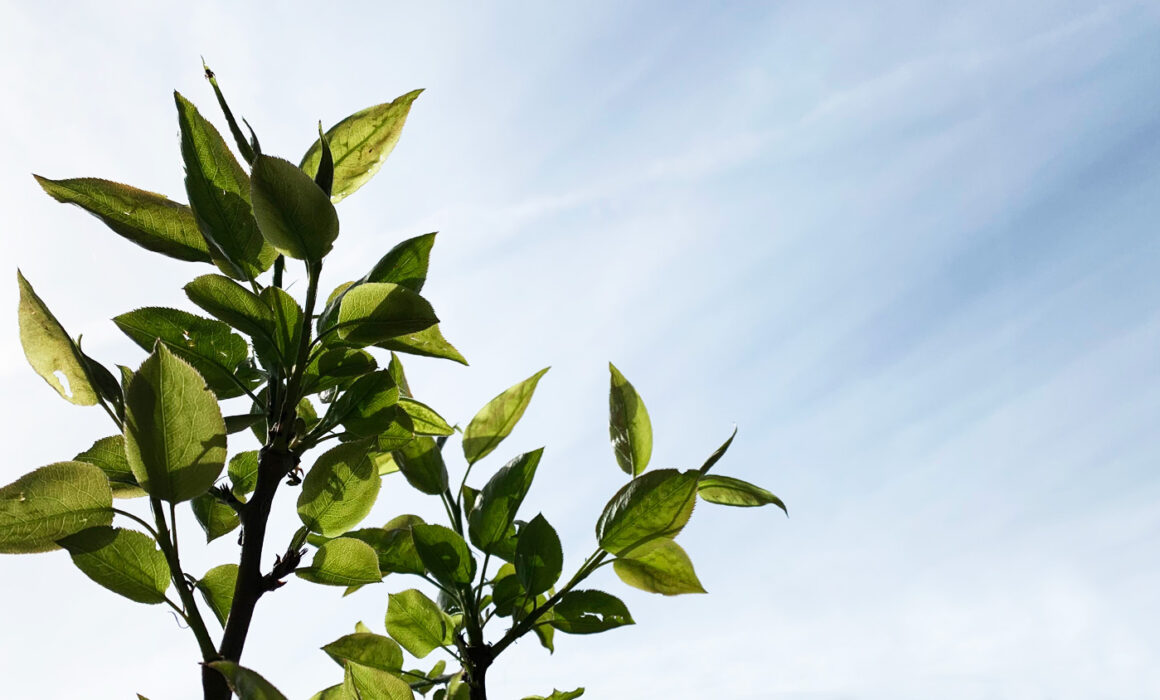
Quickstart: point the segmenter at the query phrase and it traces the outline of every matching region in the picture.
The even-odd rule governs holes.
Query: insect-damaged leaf
[[[85,406],[98,404],[98,395],[90,380],[83,358],[79,349],[20,272],[16,275],[20,292],[18,315],[21,342],[27,359],[35,371],[64,398],[74,404]]]

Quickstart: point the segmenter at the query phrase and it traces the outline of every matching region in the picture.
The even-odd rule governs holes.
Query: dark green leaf
[[[454,626],[450,618],[438,608],[436,604],[420,591],[412,589],[390,594],[386,619],[387,632],[405,649],[416,658],[423,658],[436,648],[454,643]]]
[[[414,525],[424,523],[418,516],[409,515],[394,519],[382,528],[366,528],[349,532],[347,536],[366,542],[374,548],[378,556],[380,570],[384,573],[400,573],[423,574],[426,569],[417,552],[410,528]]]
[[[435,241],[436,233],[429,233],[405,240],[396,245],[376,263],[372,270],[361,279],[359,283],[394,283],[407,288],[417,293],[421,291],[427,277],[431,249]]]
[[[614,570],[623,582],[638,589],[670,596],[691,593],[706,593],[697,577],[692,564],[686,552],[673,540],[660,539],[635,551],[629,556],[616,559],[613,563]]]
[[[278,354],[283,360],[283,366],[289,368],[296,358],[301,334],[304,330],[304,313],[294,298],[284,290],[274,287],[266,287],[258,297],[271,309],[274,319],[274,343]],[[264,347],[260,342],[256,347],[261,356]]]
[[[378,367],[374,357],[365,351],[347,348],[329,348],[314,356],[307,366],[303,378],[303,393],[308,394],[316,393],[335,387],[345,386],[355,379],[373,371]]]
[[[505,562],[495,574],[493,587],[492,600],[497,615],[504,617],[512,616],[518,606],[526,602],[528,595],[520,582],[513,565]]]
[[[18,314],[20,338],[26,357],[34,370],[64,398],[73,404],[85,406],[98,404],[98,394],[91,382],[79,349],[18,269],[17,277],[20,293]]]
[[[403,664],[403,655],[398,643],[388,637],[371,633],[354,633],[340,638],[321,648],[341,666],[347,661],[385,671],[399,671]]]
[[[471,583],[474,565],[468,546],[461,536],[449,528],[439,525],[415,524],[411,529],[413,539],[416,550],[425,567],[438,582],[451,589]]]
[[[414,292],[397,284],[385,283],[368,283],[354,286],[342,298],[338,313],[337,332],[340,338],[350,345],[359,346],[371,345],[399,336],[421,331],[437,323],[438,319],[428,301]]]
[[[712,503],[734,506],[751,507],[773,504],[780,508],[788,514],[786,507],[780,499],[769,491],[739,479],[723,476],[708,475],[701,478],[698,487],[698,492],[702,499]]]
[[[232,378],[236,368],[246,358],[248,350],[245,340],[230,330],[229,326],[218,321],[201,317],[179,310],[160,307],[146,307],[117,316],[113,320],[122,331],[147,352],[152,351],[158,339],[170,350],[195,368],[213,392],[222,399],[238,396],[243,393],[237,382]]]
[[[421,435],[448,436],[454,434],[454,429],[437,413],[427,405],[410,398],[398,398],[398,404],[412,419],[414,433]]]
[[[187,193],[197,226],[208,243],[209,254],[220,270],[236,279],[253,279],[271,265],[278,253],[263,239],[251,210],[249,179],[214,126],[205,119],[191,103],[179,94],[175,93],[181,133],[181,147],[186,173],[185,183]]]
[[[47,193],[59,202],[75,204],[97,217],[119,235],[148,250],[181,260],[195,262],[211,262],[208,247],[198,228],[191,210],[188,206],[174,202],[161,195],[122,184],[94,178],[51,180],[34,174],[35,179]]]
[[[554,689],[551,695],[546,697],[542,696],[529,696],[522,699],[524,700],[573,700],[583,695],[586,690],[582,687],[569,691],[560,691]]]
[[[514,565],[517,575],[524,588],[533,595],[549,590],[557,581],[562,571],[563,557],[562,548],[558,535],[542,514],[539,514],[520,530]]]
[[[610,395],[610,436],[618,464],[627,473],[635,477],[644,471],[651,457],[652,445],[652,433],[650,420],[643,402],[630,382],[610,363],[611,382]]]
[[[112,520],[112,494],[108,479],[99,467],[87,463],[74,461],[56,463],[36,469],[0,489],[0,553],[32,553],[58,549],[57,540],[91,527],[111,525]]]
[[[372,547],[364,542],[346,537],[339,537],[323,544],[315,553],[310,567],[296,569],[296,574],[301,578],[318,584],[347,586],[380,582],[382,575],[377,564],[377,555]]]
[[[587,634],[598,633],[634,622],[624,603],[614,596],[598,590],[574,590],[565,594],[553,608],[554,614],[550,624],[556,629],[569,634]]]
[[[285,696],[260,675],[231,661],[221,660],[204,664],[221,673],[225,677],[230,688],[238,696],[239,700],[286,700]]]
[[[221,625],[225,625],[232,603],[235,589],[238,570],[238,564],[224,564],[212,568],[196,583],[196,587],[200,592]]]
[[[504,391],[486,404],[475,416],[465,429],[462,443],[465,456],[469,464],[476,462],[489,454],[508,436],[527,408],[539,381],[549,368],[545,368],[530,377]]]
[[[180,359],[162,343],[143,363],[134,376],[126,393],[126,411],[125,432],[127,461],[140,486],[153,497],[172,502],[188,500],[206,491],[222,471],[226,455],[226,438],[225,427],[217,401],[195,369]]]
[[[415,89],[391,102],[367,108],[348,116],[326,132],[334,163],[334,176],[331,198],[336,203],[357,190],[376,173],[397,143],[412,103],[422,91]],[[322,155],[321,142],[317,139],[302,158],[301,168],[312,177],[317,173]]]
[[[737,433],[736,426],[731,435],[706,461],[699,470],[702,475],[707,474],[711,467],[717,463],[729,448]]]
[[[126,460],[124,439],[122,435],[115,435],[97,440],[89,449],[77,455],[75,461],[86,462],[98,466],[108,477],[114,498],[133,498],[146,494],[139,486]]]
[[[152,537],[141,532],[99,525],[59,540],[59,544],[68,551],[74,564],[87,576],[100,585],[134,601],[147,604],[157,604],[165,601],[165,594],[170,582],[170,570],[164,554],[158,549]]]
[[[332,192],[334,175],[334,168],[333,155],[329,146],[329,141],[322,131],[321,121],[318,125],[321,149],[321,157],[317,172],[314,176],[314,181],[329,199]]]
[[[340,536],[362,521],[371,510],[380,489],[381,479],[368,456],[371,448],[369,440],[338,445],[320,456],[313,467],[306,474],[298,501],[298,513],[303,523],[311,530],[328,537]]]
[[[332,404],[327,414],[324,425],[342,424],[351,434],[358,436],[374,436],[386,430],[394,423],[399,422],[399,411],[395,409],[400,394],[387,370],[381,370],[360,377]]]
[[[212,316],[224,322],[253,339],[257,347],[276,348],[276,325],[274,315],[269,305],[252,292],[226,276],[210,274],[198,277],[184,287],[189,299]]]
[[[236,121],[231,109],[228,105],[214,73],[202,60],[206,78],[210,83],[214,91],[221,109],[225,117],[236,145],[247,163],[252,162],[254,155],[254,149],[247,141]]]
[[[400,449],[391,453],[407,481],[415,488],[424,493],[435,495],[442,494],[448,487],[448,473],[439,449],[433,439],[429,437],[417,436]]]
[[[77,337],[77,348],[91,385],[97,392],[112,408],[118,419],[123,420],[124,413],[123,394],[119,383],[109,370],[95,360],[84,353],[80,346],[80,337]]]
[[[234,434],[258,425],[267,418],[264,413],[248,413],[239,415],[225,416],[224,418],[227,434]]]
[[[476,506],[471,512],[469,518],[469,532],[473,543],[485,552],[493,552],[496,544],[502,541],[515,519],[516,513],[530,486],[544,448],[539,448],[515,458],[495,473],[481,492]]]
[[[699,471],[680,472],[672,469],[663,469],[641,475],[622,488],[607,504],[597,524],[596,533],[601,547],[612,554],[622,555],[657,538],[673,538],[687,523],[694,507]]]
[[[391,358],[388,366],[388,370],[400,389],[400,396],[410,398],[412,395],[401,360],[395,352],[391,352]]]
[[[207,492],[191,499],[191,507],[196,519],[206,534],[207,542],[210,542],[236,529],[240,524],[240,520],[234,509],[218,500]]]
[[[325,192],[304,172],[288,161],[271,156],[257,155],[253,161],[251,188],[254,215],[263,238],[282,254],[311,262],[320,261],[330,251],[339,231],[339,222],[336,210]]]

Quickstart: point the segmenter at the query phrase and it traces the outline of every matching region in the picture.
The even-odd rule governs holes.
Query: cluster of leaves
[[[366,183],[394,147],[418,90],[351,115],[320,135],[297,164],[264,154],[253,131],[245,139],[212,73],[206,70],[248,173],[213,125],[184,97],[176,95],[189,205],[125,185],[89,178],[37,181],[56,199],[81,206],[129,241],[172,258],[215,265],[220,272],[200,275],[185,286],[186,295],[206,316],[169,308],[145,307],[115,317],[115,324],[150,355],[134,370],[118,364],[119,377],[83,351],[19,272],[21,342],[34,369],[70,403],[102,406],[118,430],[71,460],[42,467],[0,489],[0,552],[27,553],[64,548],[81,572],[99,584],[138,603],[168,605],[187,621],[203,652],[205,697],[282,698],[263,677],[237,664],[257,599],[290,576],[351,591],[397,573],[419,577],[439,593],[434,601],[417,587],[389,594],[384,636],[363,625],[322,649],[343,668],[343,679],[314,698],[410,698],[433,691],[436,699],[484,698],[486,669],[509,645],[530,631],[551,651],[555,633],[591,634],[633,623],[625,603],[608,593],[578,586],[606,563],[629,586],[666,595],[703,592],[688,556],[674,539],[690,518],[696,498],[733,506],[783,505],[772,493],[738,479],[708,474],[732,442],[732,435],[699,469],[646,471],[653,447],[649,415],[633,386],[611,365],[610,430],[616,461],[630,478],[606,505],[596,525],[597,548],[564,584],[562,543],[543,513],[522,521],[518,513],[542,459],[542,448],[513,457],[478,489],[468,484],[473,467],[495,451],[523,415],[546,368],[494,397],[461,431],[412,395],[398,352],[467,362],[443,336],[431,304],[421,296],[435,233],[398,243],[360,279],[337,286],[316,312],[321,268],[339,233],[335,204]],[[241,527],[239,562],[215,566],[197,578],[182,571],[174,507],[187,501],[210,541]],[[445,506],[446,525],[403,514],[379,527],[363,527],[385,479],[393,475]],[[267,573],[260,570],[270,505],[281,482],[300,487],[296,508],[303,524]],[[459,432],[467,467],[454,488],[443,455],[447,438]],[[307,283],[303,305],[283,288],[286,258],[303,261]],[[427,671],[404,669],[404,651],[419,660],[440,649],[460,666],[448,673],[446,658]],[[263,447],[227,456],[227,436],[251,430]],[[224,630],[218,644],[205,623],[195,590]],[[114,498],[148,501],[148,515],[114,507]],[[307,451],[333,440],[303,473],[299,465]],[[487,624],[509,618],[507,630],[488,639]],[[113,526],[115,515],[131,520],[138,528]],[[579,690],[548,696],[559,700],[580,696]]]

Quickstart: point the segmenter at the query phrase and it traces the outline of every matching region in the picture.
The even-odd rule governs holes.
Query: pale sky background
[[[615,361],[647,400],[655,432],[654,466],[696,467],[738,424],[739,436],[718,471],[757,482],[785,498],[791,512],[700,506],[682,538],[710,595],[667,599],[626,588],[605,568],[591,582],[624,598],[639,624],[589,638],[558,635],[554,657],[528,638],[493,667],[491,695],[498,700],[586,685],[589,698],[776,698],[780,700],[1074,700],[1160,698],[1160,5],[1134,2],[486,3],[30,3],[0,3],[0,139],[3,145],[0,317],[1,484],[46,463],[68,459],[112,431],[104,414],[64,403],[25,364],[16,334],[16,266],[98,360],[135,365],[144,357],[107,319],[143,304],[189,307],[179,287],[208,268],[149,254],[41,193],[29,174],[108,177],[185,200],[171,89],[177,88],[221,123],[198,56],[215,68],[234,108],[257,128],[265,151],[298,161],[316,125],[423,86],[399,146],[377,178],[339,206],[343,230],[325,273],[325,289],[358,275],[400,238],[440,230],[426,293],[472,367],[417,358],[407,364],[417,395],[462,423],[493,394],[552,364],[523,423],[479,473],[540,444],[548,447],[524,515],[542,510],[563,536],[569,571],[593,548],[596,515],[623,481],[607,442],[607,360]],[[6,698],[199,698],[195,643],[165,608],[136,605],[92,584],[60,553],[0,558],[0,672]],[[351,596],[296,580],[261,602],[244,661],[297,699],[341,680],[340,670],[317,647],[351,631],[360,618],[381,633],[387,592],[414,586],[415,578],[394,577]],[[235,557],[233,536],[206,546],[185,508],[183,556],[194,574]],[[404,512],[436,513],[398,480],[388,480],[370,523]],[[272,528],[271,557],[295,526],[294,493],[286,489]]]

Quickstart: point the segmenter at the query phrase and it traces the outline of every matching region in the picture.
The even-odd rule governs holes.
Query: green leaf
[[[417,551],[410,527],[415,524],[422,524],[422,520],[415,516],[408,516],[416,519],[399,524],[393,521],[383,528],[367,528],[349,532],[346,536],[366,542],[374,548],[378,556],[380,570],[384,573],[395,573],[424,574],[426,569]]]
[[[569,691],[560,691],[554,689],[551,695],[546,697],[542,696],[527,696],[522,700],[573,700],[583,695],[586,690],[582,687]]]
[[[0,553],[33,553],[58,549],[57,540],[92,527],[110,525],[112,521],[112,494],[107,477],[98,467],[88,463],[72,461],[56,463],[36,469],[0,489]]]
[[[270,267],[278,253],[263,238],[252,213],[249,179],[214,126],[201,115],[193,104],[175,92],[181,135],[181,147],[186,175],[185,182],[187,195],[198,227],[207,242],[210,256],[221,271],[236,279],[251,280]]]
[[[655,539],[675,537],[688,521],[694,507],[699,471],[680,472],[673,469],[663,469],[641,475],[619,490],[606,506],[597,524],[596,532],[600,547],[613,554],[623,555]]]
[[[493,552],[494,546],[502,540],[514,521],[517,511],[531,484],[538,464],[542,455],[543,447],[516,457],[496,472],[482,490],[477,503],[469,517],[469,532],[473,543],[485,552]]]
[[[385,370],[380,370],[358,378],[330,407],[323,422],[323,430],[329,430],[333,425],[341,424],[354,435],[364,437],[374,436],[384,431],[399,419],[399,412],[395,409],[399,396],[399,392],[389,372]]]
[[[414,292],[397,284],[387,283],[367,283],[353,287],[342,298],[338,314],[337,333],[346,343],[356,346],[372,345],[399,336],[421,331],[437,323],[438,319],[429,302]]]
[[[216,395],[223,399],[236,397],[243,393],[233,376],[237,367],[248,355],[246,340],[231,331],[228,325],[179,310],[161,307],[144,307],[113,318],[117,326],[145,351],[150,352],[159,340],[176,355],[193,366]]]
[[[329,537],[342,535],[362,521],[370,511],[379,493],[381,480],[368,455],[372,445],[368,440],[338,445],[320,456],[313,467],[306,474],[298,501],[298,513],[302,521],[310,530]]]
[[[195,304],[214,317],[222,321],[255,340],[256,345],[264,345],[269,348],[276,348],[274,312],[258,295],[224,275],[208,274],[196,278],[184,287],[187,297]]]
[[[710,469],[720,460],[729,448],[737,433],[737,429],[735,426],[730,437],[709,457],[699,470],[702,475],[707,474]]]
[[[303,378],[303,394],[314,394],[331,388],[349,385],[354,379],[373,372],[377,366],[376,359],[365,351],[347,348],[329,348],[314,356],[307,366]]]
[[[634,623],[624,603],[616,597],[602,591],[594,590],[574,590],[565,594],[553,608],[554,616],[550,622],[553,627],[568,634],[592,634]]]
[[[611,382],[610,395],[610,435],[617,461],[623,471],[635,477],[644,471],[651,457],[652,445],[652,433],[651,424],[645,405],[630,382],[610,363]]]
[[[539,514],[520,530],[514,564],[516,573],[522,585],[532,596],[548,590],[557,582],[562,571],[563,559],[562,547],[558,535],[542,514]]]
[[[421,291],[427,277],[431,250],[435,241],[436,233],[428,233],[405,240],[396,245],[378,261],[372,269],[361,279],[359,283],[394,283],[407,288],[417,293]]]
[[[420,331],[397,336],[377,343],[375,347],[421,356],[452,360],[464,365],[469,364],[460,352],[445,339],[440,330],[439,323]]]
[[[255,490],[256,486],[258,470],[258,451],[247,451],[235,454],[230,460],[227,468],[227,472],[232,486],[231,490],[235,496],[242,498]]]
[[[59,202],[75,204],[97,217],[116,233],[145,249],[184,261],[209,263],[211,259],[206,242],[198,228],[191,209],[187,206],[170,200],[162,195],[118,183],[96,178],[84,178],[52,180],[34,174],[35,179],[47,193]]]
[[[391,102],[367,108],[348,116],[326,132],[334,163],[334,176],[331,199],[336,203],[357,190],[376,173],[397,143],[412,103],[423,90],[414,90]],[[321,159],[321,142],[317,139],[302,158],[301,167],[311,178],[317,173]]]
[[[100,468],[108,478],[114,498],[134,498],[145,494],[138,484],[128,464],[125,454],[125,443],[122,435],[115,435],[97,440],[89,449],[77,455],[73,460],[93,464]]]
[[[706,592],[696,575],[692,564],[686,552],[675,541],[662,539],[634,552],[629,556],[616,559],[613,563],[614,571],[623,582],[638,589],[670,596],[691,593],[702,593]]]
[[[489,454],[508,436],[527,408],[539,381],[549,368],[545,368],[530,377],[506,390],[491,400],[475,415],[464,432],[462,444],[465,456],[469,464],[473,464]]]
[[[313,180],[329,199],[332,192],[334,175],[334,168],[333,155],[329,146],[329,141],[324,134],[322,130],[321,121],[318,126],[321,148],[321,157],[317,172],[314,176]]]
[[[274,287],[266,287],[258,297],[271,309],[274,319],[274,344],[279,357],[283,358],[283,367],[289,368],[296,359],[301,334],[304,330],[304,313],[294,298],[282,289]],[[259,343],[256,348],[260,355],[265,349],[263,344]]]
[[[344,636],[321,648],[341,666],[347,661],[385,671],[397,671],[401,669],[404,661],[401,648],[394,640],[381,635],[370,633],[357,633]]]
[[[550,654],[554,653],[554,637],[555,629],[548,624],[554,615],[550,610],[542,615],[539,622],[533,627],[533,631],[543,647],[547,649]]]
[[[234,434],[259,425],[267,416],[263,413],[248,413],[229,416],[224,416],[227,434]]]
[[[224,628],[232,604],[239,566],[235,564],[224,564],[212,568],[196,583],[196,587],[201,593],[206,602],[220,623]]]
[[[416,550],[425,567],[438,582],[449,588],[470,584],[475,567],[468,546],[461,536],[449,528],[439,525],[415,524],[411,529],[413,539]]]
[[[441,495],[448,487],[448,473],[439,449],[432,438],[417,436],[403,447],[392,454],[406,480],[417,490],[430,495]]]
[[[207,542],[210,542],[236,529],[241,524],[237,513],[228,505],[224,504],[208,493],[204,493],[191,499],[191,507],[196,519],[206,534]]]
[[[91,386],[97,391],[98,395],[106,400],[119,420],[123,420],[124,411],[123,394],[118,380],[107,368],[83,352],[80,345],[81,338],[79,335],[76,341],[79,354],[83,364],[88,374]]]
[[[345,664],[343,689],[350,698],[360,698],[364,700],[414,700],[414,694],[408,683],[393,673],[349,662]]]
[[[423,658],[436,648],[454,643],[454,626],[448,616],[439,609],[437,605],[421,592],[415,589],[410,589],[398,593],[390,594],[386,616],[386,626],[388,633],[405,649],[416,658]]]
[[[263,237],[283,255],[312,262],[318,262],[329,253],[339,232],[339,222],[336,210],[324,191],[303,171],[284,159],[259,154],[254,157],[251,176],[251,191],[254,216]]]
[[[345,689],[343,684],[336,684],[322,690],[312,696],[309,700],[358,700],[349,695]]]
[[[18,269],[17,278],[20,291],[18,314],[20,338],[25,355],[34,370],[64,398],[73,404],[85,406],[98,404],[98,394],[90,379],[80,351],[61,325]]]
[[[143,362],[130,383],[126,395],[125,439],[127,461],[140,486],[153,497],[172,502],[186,501],[206,491],[222,471],[226,455],[226,438],[225,427],[217,401],[195,369],[180,359],[163,344],[159,344],[154,352]]]
[[[285,696],[260,675],[231,661],[221,660],[204,664],[222,674],[226,679],[231,690],[237,695],[240,700],[286,700]]]
[[[297,569],[296,574],[301,578],[318,584],[347,586],[380,582],[382,576],[377,563],[377,556],[373,548],[364,542],[349,537],[340,537],[324,543],[314,554],[311,566]]]
[[[712,503],[732,506],[747,507],[753,507],[774,504],[788,514],[785,504],[775,495],[764,489],[742,480],[730,477],[729,476],[703,476],[698,485],[698,492],[702,499]]]
[[[59,544],[68,551],[74,564],[87,576],[100,585],[136,602],[154,604],[165,602],[165,594],[170,582],[170,570],[164,554],[159,550],[153,538],[141,532],[99,525],[59,540]]]
[[[437,413],[427,405],[410,398],[398,398],[398,404],[412,419],[414,433],[422,435],[448,436],[454,434],[454,429]]]
[[[252,146],[247,141],[238,125],[219,85],[215,74],[203,60],[203,65],[206,79],[210,82],[221,109],[226,119],[237,148],[247,162],[253,161],[254,153]]]

